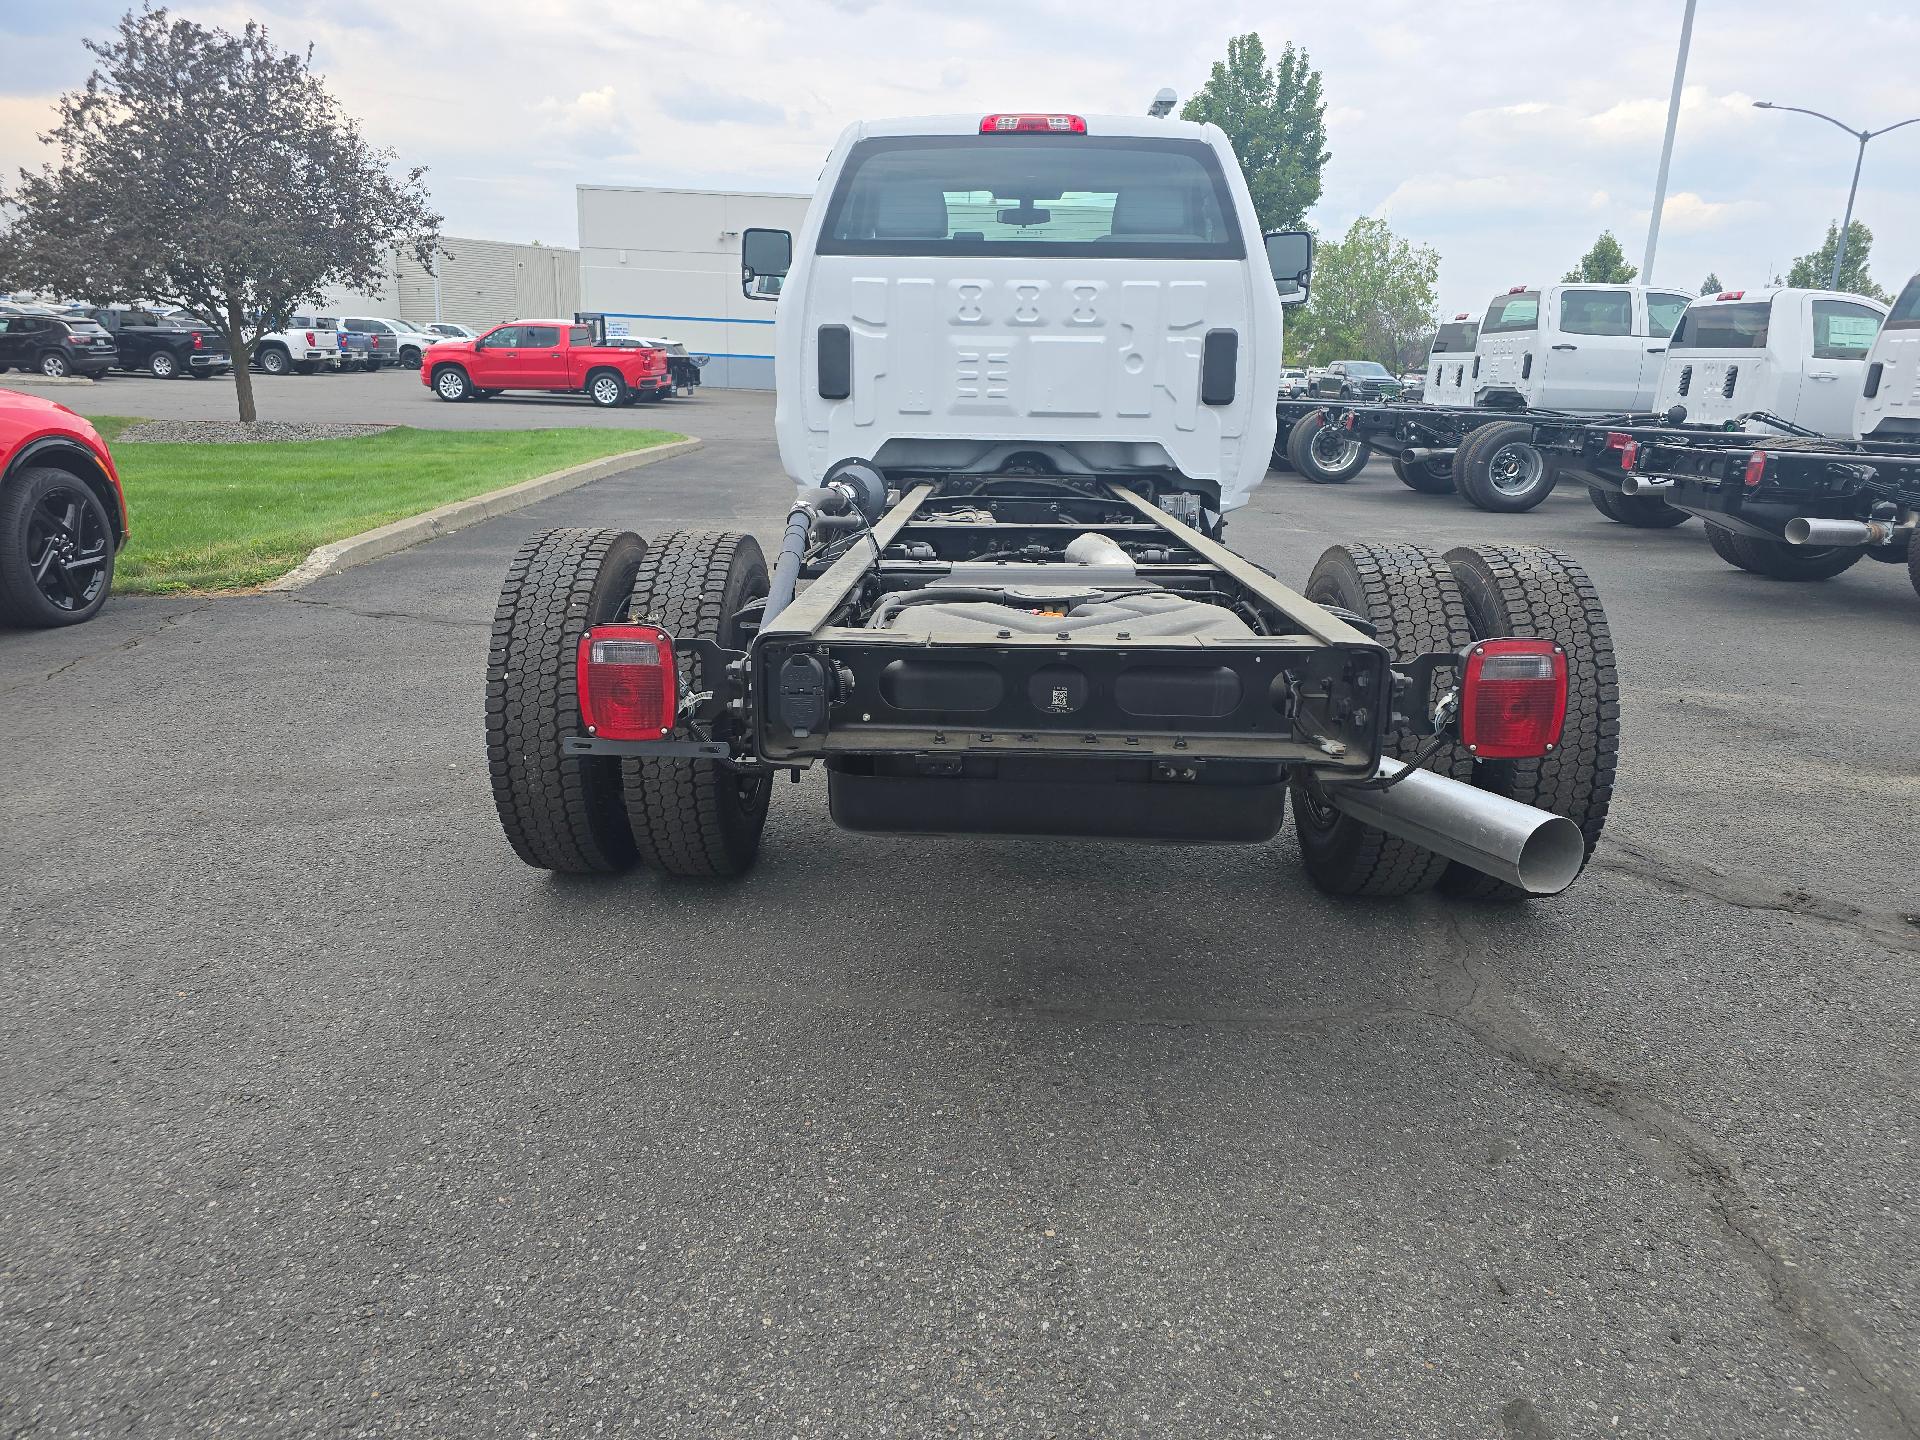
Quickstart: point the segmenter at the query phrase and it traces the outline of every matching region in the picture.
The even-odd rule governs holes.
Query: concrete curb
[[[0,377],[0,388],[12,388],[18,385],[39,387],[78,386],[92,386],[100,383],[91,377],[83,376],[47,377],[35,371],[16,373],[11,370]]]
[[[414,546],[623,471],[675,458],[701,448],[703,442],[696,437],[611,455],[450,504],[315,548],[295,569],[260,588],[268,592],[294,591],[316,580]]]

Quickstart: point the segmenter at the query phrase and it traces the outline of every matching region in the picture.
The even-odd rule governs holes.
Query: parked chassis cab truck
[[[1611,795],[1619,721],[1606,615],[1578,565],[1548,550],[1351,543],[1326,551],[1300,594],[1222,544],[1223,523],[1264,476],[1281,351],[1282,300],[1307,296],[1311,239],[1260,232],[1238,165],[1218,128],[1167,120],[1000,114],[857,124],[837,141],[800,234],[750,229],[743,237],[743,293],[778,293],[776,430],[785,469],[800,488],[772,567],[746,533],[556,529],[530,539],[511,564],[496,612],[488,661],[487,738],[492,789],[506,837],[527,863],[559,871],[615,871],[639,861],[676,876],[735,876],[756,857],[775,773],[824,766],[830,814],[848,829],[1263,843],[1278,833],[1289,795],[1308,873],[1335,894],[1400,895],[1437,885],[1478,897],[1556,893],[1574,879],[1597,841]]]
[[[1491,300],[1470,348],[1438,366],[1443,382],[1421,403],[1334,407],[1284,401],[1277,407],[1289,465],[1316,483],[1342,483],[1360,471],[1371,452],[1388,457],[1400,481],[1421,493],[1458,493],[1478,508],[1501,513],[1531,509],[1551,494],[1561,475],[1555,463],[1527,441],[1524,423],[1531,417],[1620,417],[1649,414],[1669,338],[1691,296],[1643,286],[1567,283],[1539,288],[1516,286]]]
[[[519,320],[491,329],[473,341],[445,340],[434,346],[420,369],[421,381],[443,401],[485,400],[508,390],[541,390],[560,393],[583,393],[596,405],[610,409],[671,394],[673,383],[662,351],[609,345],[600,325],[554,320]]]
[[[1607,484],[1617,505],[1657,506],[1676,516],[1700,515],[1715,553],[1735,567],[1777,579],[1815,580],[1839,574],[1864,557],[1905,566],[1920,593],[1920,548],[1912,541],[1920,516],[1920,277],[1913,278],[1897,298],[1863,357],[1855,353],[1881,308],[1859,297],[1837,297],[1845,306],[1828,305],[1835,322],[1816,332],[1808,366],[1829,366],[1857,391],[1847,429],[1865,439],[1823,434],[1778,416],[1731,416],[1735,426],[1763,422],[1778,433],[1661,423],[1617,427],[1589,426],[1554,434],[1546,442],[1575,454],[1591,485]],[[1819,408],[1797,412],[1841,428],[1824,387],[1816,391]],[[1705,312],[1751,324],[1739,295],[1717,297],[1736,304]],[[1745,378],[1721,380],[1724,387],[1744,394]],[[1776,318],[1784,297],[1806,292],[1776,292],[1771,301]],[[1810,367],[1804,386],[1810,391],[1820,382]],[[1748,349],[1763,354],[1766,343]]]

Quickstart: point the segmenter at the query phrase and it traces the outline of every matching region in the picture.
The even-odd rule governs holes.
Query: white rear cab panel
[[[1215,127],[1143,119],[1087,117],[1090,134],[1205,140],[1220,158],[1246,252],[1246,259],[1066,258],[817,254],[829,198],[853,144],[875,135],[973,135],[979,116],[859,124],[842,135],[821,177],[781,293],[776,330],[776,426],[783,466],[798,485],[814,485],[834,462],[857,455],[887,465],[991,465],[1011,451],[1043,449],[1064,469],[1169,466],[1189,478],[1217,483],[1224,510],[1240,506],[1264,475],[1273,444],[1282,350],[1281,309],[1243,178],[1224,137]],[[1203,350],[1209,330],[1239,335],[1235,390],[1231,403],[1207,406],[1200,397]],[[847,399],[820,396],[816,334],[830,324],[850,330],[851,384]],[[1070,148],[1079,138],[1062,135],[1047,142]]]

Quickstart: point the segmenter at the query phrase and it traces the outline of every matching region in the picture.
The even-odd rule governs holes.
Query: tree
[[[58,99],[56,127],[41,139],[58,147],[58,161],[22,174],[0,256],[24,282],[100,303],[137,300],[185,305],[224,333],[233,357],[240,419],[257,419],[248,365],[255,342],[329,287],[368,290],[381,278],[385,254],[405,245],[426,265],[439,253],[439,216],[431,211],[419,167],[395,177],[393,152],[370,146],[311,70],[311,56],[276,51],[264,28],[250,21],[239,35],[173,18],[150,3],[123,16],[113,39],[84,42],[97,61],[84,87]]]
[[[1576,266],[1562,277],[1563,283],[1601,283],[1624,284],[1632,281],[1638,273],[1637,268],[1627,264],[1619,243],[1611,231],[1607,230],[1602,232]]]
[[[1698,294],[1703,296],[1717,294],[1725,288],[1716,273],[1709,272],[1701,284]]]
[[[1306,212],[1321,196],[1321,172],[1328,159],[1320,72],[1311,67],[1307,53],[1288,42],[1273,65],[1256,31],[1228,39],[1226,61],[1213,63],[1209,79],[1182,109],[1182,119],[1216,124],[1225,132],[1243,169],[1262,229],[1301,229]]]
[[[1846,254],[1837,286],[1830,285],[1839,235],[1839,222],[1831,222],[1824,241],[1819,249],[1794,261],[1785,279],[1786,285],[1796,288],[1823,289],[1834,288],[1889,303],[1892,298],[1872,280],[1867,269],[1873,240],[1872,231],[1862,222],[1854,219],[1848,227]]]
[[[1375,359],[1397,374],[1423,364],[1435,326],[1439,256],[1431,247],[1415,245],[1395,235],[1384,220],[1364,216],[1356,219],[1342,239],[1321,243],[1316,254],[1309,302],[1290,314],[1285,336],[1296,363],[1323,364],[1336,359]]]

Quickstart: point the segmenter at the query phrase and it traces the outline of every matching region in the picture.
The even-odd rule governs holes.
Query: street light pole
[[[1852,215],[1867,143],[1872,139],[1911,124],[1920,123],[1920,115],[1876,130],[1857,130],[1826,114],[1801,107],[1785,106],[1763,101],[1755,101],[1754,108],[1787,111],[1809,115],[1826,121],[1843,130],[1857,141],[1858,147],[1855,166],[1847,200],[1844,219],[1838,233],[1835,255],[1830,278],[1829,290],[1838,290],[1847,249]]]
[[[1671,156],[1675,138],[1690,44],[1696,0],[1686,0],[1663,144],[1658,170],[1646,248],[1640,273],[1641,284],[1650,284],[1667,187]]]

